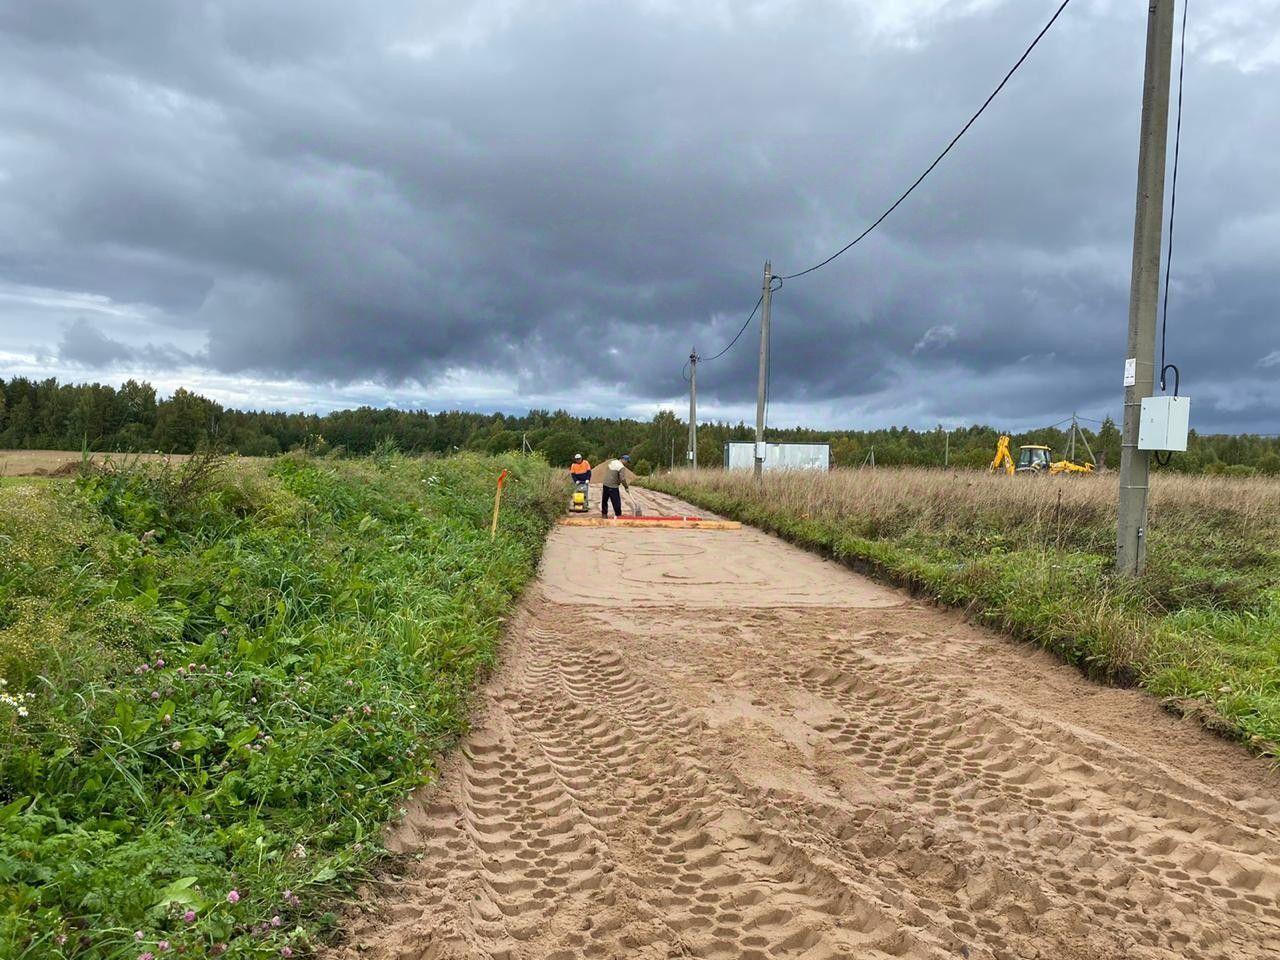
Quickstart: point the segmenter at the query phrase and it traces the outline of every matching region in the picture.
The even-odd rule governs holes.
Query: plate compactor
[[[571,513],[586,513],[589,508],[589,483],[585,481],[579,481],[573,483],[573,490],[569,509]]]

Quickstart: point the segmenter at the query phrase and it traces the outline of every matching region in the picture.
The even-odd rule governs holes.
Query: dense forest
[[[593,461],[629,451],[641,473],[683,462],[688,424],[666,410],[647,420],[576,417],[564,411],[533,410],[522,416],[456,411],[434,413],[365,407],[323,415],[233,410],[183,388],[162,400],[151,385],[130,380],[118,387],[100,384],[69,384],[18,378],[0,382],[0,447],[7,449],[84,449],[115,452],[189,452],[204,444],[245,455],[260,456],[301,448],[320,453],[367,453],[388,442],[404,451],[445,453],[463,448],[498,453],[528,446],[560,464],[579,451]],[[835,465],[894,465],[984,467],[994,454],[999,427],[973,426],[949,431],[892,427],[874,430],[769,429],[768,439],[776,441],[830,441]],[[1167,469],[1189,472],[1280,475],[1280,438],[1245,435],[1193,435],[1187,453],[1174,456]],[[744,424],[704,423],[698,429],[699,464],[719,467],[725,440],[752,440],[754,429]],[[1117,466],[1121,434],[1109,419],[1081,430],[1100,468]],[[1013,445],[1043,443],[1062,456],[1068,450],[1070,422],[1014,435]],[[1077,459],[1085,459],[1084,442],[1076,439]]]

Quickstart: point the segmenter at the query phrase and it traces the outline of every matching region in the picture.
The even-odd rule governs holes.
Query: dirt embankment
[[[1164,713],[1143,694],[1091,685],[1070,667],[751,530],[728,532],[561,528],[549,544],[541,577],[511,629],[503,668],[486,689],[474,731],[447,764],[441,785],[417,798],[389,841],[405,858],[373,888],[337,953],[343,957],[408,958],[809,958],[1258,958],[1280,956],[1280,781],[1260,760]],[[681,512],[667,497],[640,492],[647,510]]]
[[[34,450],[0,450],[0,476],[53,476],[58,477],[74,475],[78,471],[84,455],[78,451]],[[157,453],[137,454],[107,453],[96,452],[88,455],[96,462],[100,463],[108,458],[123,462],[133,462],[137,460],[148,462],[170,461],[177,464],[190,458],[189,454],[161,454]]]

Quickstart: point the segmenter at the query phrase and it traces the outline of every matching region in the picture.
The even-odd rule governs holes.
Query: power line
[[[1184,0],[1181,30],[1174,153],[1172,174],[1166,264],[1164,283],[1161,335],[1160,385],[1162,392],[1165,388],[1165,373],[1169,367],[1166,363],[1166,354],[1169,289],[1173,249],[1181,132],[1183,105],[1183,84],[1185,64],[1185,46],[1189,0]],[[1175,366],[1175,386],[1181,377]]]
[[[759,309],[763,301],[763,293],[750,314],[734,337],[724,349],[712,357],[699,357],[699,362],[706,362],[718,359],[723,356],[737,343],[741,336],[745,331]]]
[[[944,149],[902,195],[869,226],[852,241],[822,261],[804,270],[781,277],[785,280],[800,277],[817,270],[831,262],[858,243],[873,231],[927,178],[971,127],[1005,86],[1056,21],[1071,1],[1063,0],[1057,10],[989,96]]]
[[[756,315],[763,302],[763,293],[735,336],[725,348],[715,355],[710,357],[698,356],[698,362],[706,362],[718,359],[726,354],[738,341]],[[777,284],[771,291],[775,293],[781,289],[783,284],[783,278],[775,277]],[[689,379],[686,374],[685,379]],[[686,369],[688,364],[686,361]]]

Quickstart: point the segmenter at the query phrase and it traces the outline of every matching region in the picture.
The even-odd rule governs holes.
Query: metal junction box
[[[1138,449],[1146,451],[1186,451],[1189,427],[1190,398],[1183,396],[1150,396],[1142,399],[1138,442]]]

